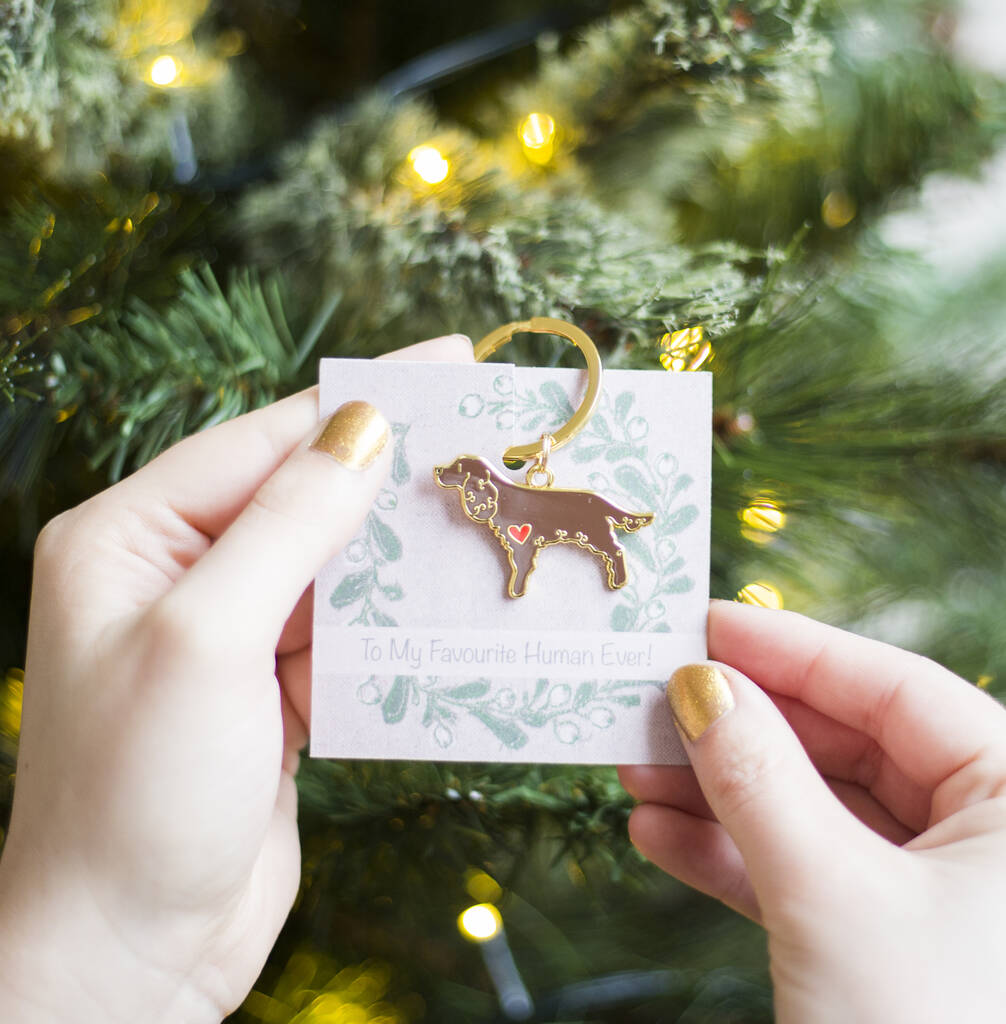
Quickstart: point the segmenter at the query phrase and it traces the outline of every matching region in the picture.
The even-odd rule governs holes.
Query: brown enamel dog
[[[460,491],[463,510],[468,518],[489,528],[506,551],[511,571],[507,586],[508,596],[516,598],[525,593],[528,578],[535,568],[540,551],[547,546],[562,543],[572,543],[599,556],[604,561],[608,586],[612,589],[621,588],[627,581],[624,551],[615,536],[615,529],[633,532],[652,523],[653,514],[628,512],[592,492],[515,484],[498,473],[482,457],[463,455],[444,466],[434,468],[435,483],[445,488],[456,488]]]

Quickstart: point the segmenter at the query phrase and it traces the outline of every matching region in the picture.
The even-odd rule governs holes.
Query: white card
[[[320,572],[315,585],[311,755],[323,757],[578,763],[687,763],[663,691],[676,666],[706,658],[710,516],[711,376],[705,373],[605,370],[599,408],[580,434],[550,457],[556,487],[589,490],[632,513],[654,513],[654,522],[634,532],[613,531],[625,552],[628,582],[612,590],[603,557],[573,543],[543,547],[522,597],[507,596],[508,552],[489,528],[465,515],[459,488],[437,486],[433,471],[462,455],[482,456],[513,483],[524,484],[524,471],[510,473],[501,466],[503,449],[556,429],[572,415],[586,383],[583,371],[518,367],[508,364],[459,364],[323,359],[320,371],[320,416],[327,417],[345,401],[366,397],[393,423],[393,472],[358,536]]]

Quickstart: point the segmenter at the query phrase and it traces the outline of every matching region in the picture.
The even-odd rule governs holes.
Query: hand
[[[339,421],[348,449],[313,450],[307,444],[318,430],[316,388],[185,439],[125,480],[56,519],[43,530],[36,549],[20,753],[11,828],[0,869],[0,1017],[5,1021],[217,1021],[240,1004],[260,971],[295,897],[301,875],[294,778],[309,719],[312,578],[356,533],[386,475],[391,454],[386,422],[370,405]],[[397,358],[471,361],[471,342],[453,335],[401,351]]]
[[[675,674],[667,691],[693,767],[622,767],[622,783],[642,803],[630,817],[630,835],[642,853],[669,873],[762,923],[767,930],[779,1024],[885,1024],[1000,1020],[1006,1003],[1006,979],[1001,962],[1006,932],[1006,710],[973,686],[924,658],[816,623],[797,614],[713,601],[709,621],[709,647],[721,670],[691,666]]]

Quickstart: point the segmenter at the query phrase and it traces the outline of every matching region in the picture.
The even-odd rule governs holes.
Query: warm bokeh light
[[[787,517],[785,512],[776,502],[769,498],[758,498],[738,514],[744,525],[744,536],[757,541],[763,541],[783,528],[786,524]],[[752,531],[756,536],[749,536]]]
[[[247,46],[247,38],[244,32],[238,29],[232,28],[224,31],[217,37],[215,50],[218,56],[228,58],[243,54]]]
[[[738,593],[738,601],[767,608],[780,609],[784,607],[783,597],[779,589],[771,583],[764,581],[756,581],[742,588]]]
[[[664,334],[659,343],[661,351],[659,355],[659,360],[664,369],[675,372],[694,371],[699,369],[712,358],[712,349],[710,343],[705,340],[702,325],[695,326]]]
[[[497,903],[501,897],[503,890],[496,880],[485,872],[477,869],[470,869],[466,875],[465,888],[469,895],[479,903]]]
[[[169,55],[161,55],[153,61],[149,73],[150,82],[161,87],[169,86],[176,82],[180,72],[180,67],[175,58]]]
[[[437,148],[431,145],[421,145],[412,149],[408,155],[408,160],[417,176],[428,184],[437,184],[445,180],[450,171],[450,163]]]
[[[485,942],[495,937],[502,928],[502,919],[500,913],[492,904],[482,903],[467,908],[458,918],[458,928],[464,936],[476,942]]]
[[[554,120],[550,115],[540,112],[532,112],[521,122],[518,131],[525,154],[531,161],[541,164],[549,163],[554,153],[554,146],[556,134],[556,125]]]
[[[7,670],[5,676],[0,684],[0,734],[15,740],[19,737],[21,719],[24,678],[23,670],[12,668]]]
[[[848,224],[856,217],[857,207],[853,198],[842,190],[832,190],[825,198],[822,204],[821,211],[822,219],[827,227],[834,230],[840,229]]]

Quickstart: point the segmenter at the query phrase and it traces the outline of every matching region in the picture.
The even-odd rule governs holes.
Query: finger
[[[170,507],[177,516],[212,539],[217,538],[250,502],[254,494],[315,426],[318,414],[318,387],[314,387],[191,436],[173,446],[112,489],[120,500],[141,506]],[[472,361],[471,341],[461,335],[452,335],[419,343],[381,357],[387,359],[434,361]]]
[[[389,470],[391,427],[381,414],[367,402],[348,402],[335,411],[318,432],[314,430],[258,489],[246,507],[200,560],[193,565],[159,604],[174,607],[174,614],[188,618],[192,627],[213,635],[224,649],[249,649],[273,651],[296,603],[319,569],[356,534]]]
[[[870,835],[847,813],[811,764],[800,743],[770,699],[753,682],[729,667],[708,664],[683,666],[674,673],[667,688],[672,711],[703,792],[712,810],[737,844],[764,909],[766,893],[774,899],[788,892],[813,892],[828,884],[837,866],[875,852]]]
[[[702,792],[693,769],[687,766],[667,766],[643,765],[619,767],[619,779],[626,790],[640,803],[657,804],[675,808],[695,817],[715,820],[715,816]],[[909,827],[896,817],[865,787],[843,779],[830,777],[825,773],[824,781],[842,804],[866,826],[896,845],[903,845],[926,826],[917,829]],[[820,774],[822,768],[815,764]]]
[[[701,789],[694,771],[690,766],[674,765],[633,765],[618,767],[619,781],[629,794],[640,803],[655,803],[678,808],[690,815],[714,820],[714,815]]]
[[[314,588],[312,583],[299,598],[296,605],[284,625],[276,650],[278,657],[301,649],[311,644],[313,628],[313,604]]]
[[[281,689],[300,720],[309,732],[311,717],[311,665],[312,651],[310,647],[305,647],[277,658],[277,676]]]
[[[642,855],[664,871],[688,885],[719,900],[733,909],[757,922],[761,922],[760,908],[743,860],[736,845],[722,825],[702,817],[697,817],[679,809],[652,804],[642,804],[634,809],[629,819],[629,834],[632,842]]]
[[[292,706],[285,693],[281,692],[281,709],[284,741],[282,768],[291,775],[296,775],[299,767],[299,753],[306,743],[308,738],[308,733],[306,725]]]
[[[1000,750],[1006,745],[1006,713],[994,700],[940,666],[917,655],[818,623],[801,615],[717,600],[711,604],[709,619],[709,655],[734,666],[767,689],[794,698],[874,739],[908,778],[931,791],[984,753]]]
[[[931,792],[906,776],[874,739],[833,719],[795,699],[775,694],[769,694],[802,744],[814,766],[822,776],[850,783],[867,792],[895,818],[914,833],[926,829],[930,816]]]
[[[897,846],[902,846],[917,835],[916,831],[908,827],[896,818],[868,791],[862,787],[842,780],[825,778],[827,785],[849,812],[874,832]]]
[[[379,359],[386,360],[452,362],[472,362],[474,358],[472,342],[465,334],[453,334],[430,340],[421,342],[381,355]]]

